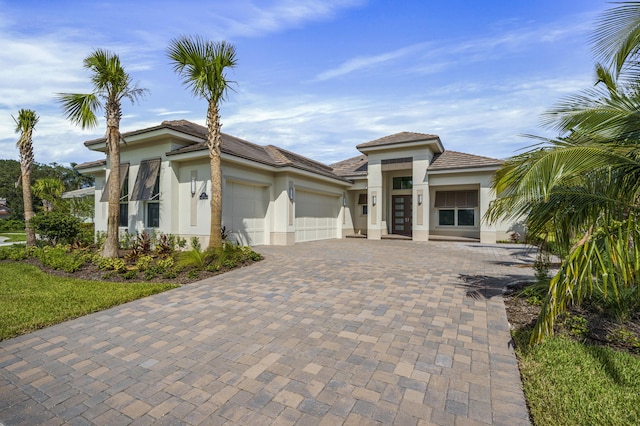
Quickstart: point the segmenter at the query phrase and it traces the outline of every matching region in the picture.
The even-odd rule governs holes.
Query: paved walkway
[[[260,247],[266,259],[258,264],[22,336],[0,342],[0,423],[5,425],[64,424],[206,424],[288,424],[305,425],[376,424],[505,425],[528,424],[528,417],[500,290],[506,283],[531,275],[531,269],[520,266],[531,258],[522,246],[483,246],[473,243],[342,240],[333,240],[286,247]]]

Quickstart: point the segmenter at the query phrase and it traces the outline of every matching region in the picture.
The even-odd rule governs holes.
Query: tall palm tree
[[[620,303],[623,293],[634,294],[640,299],[640,144],[640,74],[637,63],[640,58],[640,3],[624,3],[605,12],[599,22],[593,40],[595,53],[602,62],[596,65],[596,86],[564,99],[543,116],[543,123],[559,132],[561,137],[556,140],[543,140],[541,145],[508,160],[495,176],[493,186],[499,197],[490,208],[486,218],[491,221],[501,217],[516,217],[526,214],[531,233],[539,235],[551,232],[566,254],[557,274],[553,277],[531,340],[538,341],[553,333],[555,317],[571,304],[578,303],[591,296],[597,288],[606,296]]]
[[[125,98],[129,99],[133,104],[143,96],[147,90],[139,87],[137,83],[132,82],[131,78],[122,65],[118,56],[106,50],[97,49],[84,59],[84,68],[90,71],[93,89],[92,93],[82,94],[62,93],[58,95],[58,99],[66,116],[71,122],[84,128],[92,128],[98,126],[97,112],[104,110],[106,121],[106,143],[110,166],[108,196],[108,208],[107,233],[102,253],[103,257],[118,257],[119,200],[120,196],[120,145],[122,138],[120,131],[120,122],[122,115],[121,101]]]
[[[21,180],[23,195],[26,235],[26,246],[33,246],[37,243],[34,229],[30,225],[30,219],[34,216],[32,195],[31,192],[31,174],[34,158],[32,140],[32,134],[35,127],[39,120],[39,118],[33,110],[25,109],[21,109],[18,114],[18,118],[12,117],[16,124],[16,133],[21,133],[17,142],[17,146],[19,151],[21,172]]]
[[[59,178],[43,178],[35,181],[32,188],[33,194],[42,199],[45,211],[52,211],[56,203],[61,197],[65,189],[64,184]]]
[[[226,42],[212,42],[197,36],[184,36],[170,41],[167,54],[173,65],[174,71],[181,77],[183,84],[190,88],[195,96],[206,99],[208,103],[207,116],[207,122],[208,133],[206,142],[209,152],[212,188],[211,203],[211,215],[209,248],[222,247],[221,229],[222,225],[222,199],[221,150],[222,142],[219,103],[224,100],[232,82],[227,79],[225,74],[226,68],[234,68],[237,63],[235,46]]]

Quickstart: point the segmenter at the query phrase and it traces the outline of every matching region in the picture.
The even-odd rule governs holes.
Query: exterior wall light
[[[372,197],[372,204],[374,207],[377,203],[377,197],[378,196],[374,195]]]
[[[422,205],[423,201],[423,197],[422,194],[418,194],[418,204],[421,205]]]
[[[343,206],[347,207],[345,206],[347,206],[347,199],[346,194],[343,194],[342,201]]]
[[[196,181],[194,177],[191,178],[190,187],[192,197],[196,192]]]
[[[289,198],[292,202],[294,199],[294,188],[292,187],[290,187],[288,192]]]

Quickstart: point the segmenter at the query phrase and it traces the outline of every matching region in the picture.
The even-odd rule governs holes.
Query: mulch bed
[[[614,319],[588,306],[582,307],[572,307],[569,311],[570,315],[585,318],[588,330],[584,335],[578,336],[572,335],[566,324],[561,320],[557,320],[555,333],[564,335],[568,337],[588,344],[600,346],[607,346],[613,349],[624,351],[635,354],[640,354],[640,346],[629,343],[635,336],[636,342],[640,342],[640,313],[636,313],[629,321],[625,322],[624,326],[629,333],[624,342],[620,339],[612,339],[611,334],[616,330],[620,329],[621,325]],[[507,317],[512,329],[532,329],[540,311],[540,306],[531,305],[522,297],[517,296],[529,283],[521,282],[508,287],[503,297],[506,309]]]
[[[73,278],[106,282],[140,282],[161,283],[185,285],[191,283],[210,277],[218,275],[229,271],[230,269],[223,268],[214,272],[203,270],[198,271],[197,277],[190,276],[188,269],[177,274],[175,278],[166,278],[161,275],[158,275],[151,279],[145,279],[142,273],[139,273],[137,278],[128,280],[124,278],[122,274],[101,270],[95,264],[89,264],[83,265],[77,272],[69,273],[42,265],[37,259],[31,258],[22,261],[36,266],[45,272],[52,275]],[[232,269],[235,269],[253,264],[256,262],[248,259],[243,263]]]

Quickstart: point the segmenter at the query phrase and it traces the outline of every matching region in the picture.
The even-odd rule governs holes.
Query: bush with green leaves
[[[103,257],[99,255],[94,255],[93,262],[99,269],[109,271],[113,271],[117,273],[120,272],[124,272],[126,269],[126,265],[124,260],[119,258],[115,258]]]
[[[19,261],[27,259],[29,256],[30,250],[23,245],[13,244],[15,245],[9,246],[0,247],[0,260],[8,260]]]
[[[138,271],[143,272],[147,270],[152,266],[153,262],[153,257],[149,255],[145,255],[139,257],[136,263],[136,267]]]
[[[20,232],[25,230],[25,222],[21,220],[8,219],[6,220],[0,220],[0,232],[13,232],[20,231]]]
[[[42,248],[37,248],[32,255],[39,260],[44,265],[57,270],[62,270],[71,273],[75,272],[83,266],[88,259],[85,252],[79,250],[71,251],[64,247],[58,246],[46,246]]]
[[[81,220],[78,218],[67,213],[53,211],[49,212],[36,214],[31,220],[30,224],[39,235],[53,245],[60,243],[65,244],[71,244],[75,242],[80,232],[80,228]]]

